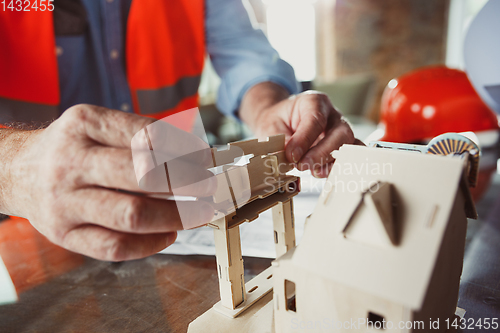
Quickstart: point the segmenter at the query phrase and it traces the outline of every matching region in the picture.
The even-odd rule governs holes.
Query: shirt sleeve
[[[244,94],[255,84],[266,81],[270,81],[282,86],[292,94],[298,93],[300,89],[292,67],[278,56],[277,51],[273,49],[266,37],[261,30],[253,27],[248,13],[242,0],[206,0],[206,43],[208,52],[215,70],[221,78],[221,85],[218,92],[217,105],[222,112],[228,115],[235,115],[239,107]]]

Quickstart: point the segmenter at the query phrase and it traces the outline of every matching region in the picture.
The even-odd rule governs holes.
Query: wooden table
[[[20,298],[19,303],[0,306],[0,332],[145,332],[186,332],[189,323],[219,301],[218,281],[216,273],[215,256],[205,256],[156,255],[144,259],[118,263],[102,262],[72,253],[50,243],[25,220],[6,220],[0,223],[0,253],[12,277]],[[271,259],[245,258],[245,278],[249,279],[271,265]]]
[[[189,323],[207,310],[219,300],[215,256],[192,256],[158,255],[140,260],[118,263],[97,261],[65,250],[49,242],[24,219],[0,221],[0,254],[9,270],[21,300],[15,304],[0,306],[0,332],[120,332],[186,332]],[[463,278],[461,283],[459,305],[467,311],[465,318],[500,318],[500,199],[500,183],[491,188],[486,197],[477,207],[484,220],[469,225],[477,231],[466,251]],[[245,258],[245,277],[247,281],[270,265],[271,259]],[[490,330],[474,329],[469,332],[494,332]]]

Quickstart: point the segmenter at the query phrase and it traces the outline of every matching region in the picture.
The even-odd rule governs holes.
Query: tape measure
[[[454,133],[447,133],[436,137],[430,141],[427,147],[426,153],[429,154],[449,156],[450,155],[461,155],[468,152],[469,164],[468,176],[469,186],[473,187],[477,184],[480,154],[480,149],[473,141],[462,135]]]
[[[478,176],[480,153],[480,148],[470,139],[460,134],[454,133],[445,133],[432,139],[427,146],[421,145],[398,143],[385,142],[381,141],[370,142],[369,145],[371,147],[392,149],[410,151],[435,155],[450,156],[462,155],[467,152],[469,164],[468,169],[468,182],[470,187],[475,187],[477,182]]]

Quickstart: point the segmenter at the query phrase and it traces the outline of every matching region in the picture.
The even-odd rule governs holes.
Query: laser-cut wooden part
[[[236,316],[252,305],[257,300],[255,295],[265,292],[264,286],[256,294],[252,294],[249,290],[245,291],[243,259],[241,253],[241,245],[239,233],[239,224],[246,222],[250,222],[258,218],[259,214],[271,208],[273,209],[273,223],[275,231],[278,231],[279,242],[276,244],[277,256],[282,254],[295,246],[294,220],[293,213],[293,196],[298,195],[298,190],[277,192],[270,196],[253,202],[244,206],[233,214],[212,222],[210,225],[214,230],[217,263],[221,300],[217,308],[225,307],[227,314]],[[255,286],[250,283],[250,290]],[[251,296],[250,301],[245,301]]]
[[[277,134],[279,135],[270,136],[265,140],[259,141],[258,139],[254,139],[236,142],[228,144],[232,147],[238,147],[242,149],[245,154],[253,154],[254,156],[265,155],[284,150],[285,148],[285,134]]]
[[[293,165],[287,161],[284,149],[284,135],[271,136],[267,141],[250,140],[228,144],[228,149],[222,150],[212,149],[214,165],[222,169],[222,173],[216,175],[218,186],[216,193],[212,196],[213,202],[208,198],[203,199],[210,202],[216,211],[220,211],[222,215],[231,214],[237,209],[254,200],[270,195],[286,185],[285,183],[296,181],[285,173],[293,169]],[[245,165],[227,165],[249,155],[253,155]],[[220,218],[219,214],[214,219]]]
[[[285,137],[284,133],[279,135],[272,136],[264,141],[259,141],[258,139],[254,139],[230,143],[225,147],[213,148],[212,151],[214,163],[214,166],[219,166],[232,163],[239,158],[246,155],[252,155],[257,156],[266,155],[285,150]]]
[[[190,323],[188,329],[188,333],[270,333],[274,333],[273,306],[273,295],[270,291],[245,311],[235,318],[229,317],[216,311],[213,307]]]
[[[216,210],[227,216],[216,219],[209,224],[214,230],[221,301],[218,306],[232,311],[236,315],[244,310],[254,302],[246,302],[247,296],[253,296],[245,291],[243,272],[243,261],[241,255],[241,247],[238,227],[241,223],[253,221],[264,211],[278,205],[277,212],[274,218],[274,226],[278,241],[276,246],[279,256],[295,245],[292,197],[299,192],[298,177],[285,175],[294,167],[286,159],[284,151],[284,135],[271,137],[266,141],[251,140],[229,144],[227,150],[212,150],[215,165],[223,168],[223,173],[217,175],[218,185],[218,190],[213,197],[213,204]],[[220,165],[224,163],[232,163],[235,159],[244,155],[253,155],[246,165],[230,166]],[[239,311],[234,310],[241,304]],[[261,288],[260,293],[265,289]]]
[[[259,214],[263,213],[265,211],[290,200],[294,196],[298,194],[298,191],[286,191],[280,192],[278,191],[271,195],[258,200],[255,200],[239,209],[232,215],[228,216],[229,218],[227,219],[226,228],[232,228],[240,225],[245,222],[250,222],[258,218]],[[285,214],[292,217],[288,220],[288,223],[293,224],[293,214],[290,210]],[[292,209],[293,205],[291,204],[286,208]]]
[[[289,199],[288,201],[283,202],[279,202],[276,206],[272,207],[273,222],[274,232],[274,237],[276,252],[276,258],[278,258],[284,254],[288,251],[295,247],[295,231],[293,211],[293,199]]]
[[[397,245],[399,241],[397,214],[396,210],[397,208],[397,203],[393,195],[391,184],[386,182],[376,184],[378,185],[372,189],[365,199],[370,207],[377,212],[375,215],[383,225],[388,236],[393,245]]]
[[[234,309],[230,309],[222,304],[222,300],[214,305],[214,309],[218,312],[226,316],[231,318],[235,318],[263,297],[272,290],[273,285],[272,276],[272,267],[269,267],[244,285],[247,291],[247,296],[244,302],[240,304]]]
[[[240,166],[234,166],[224,167],[224,173],[218,174],[217,177],[223,178],[225,173],[233,173],[230,177],[232,186],[234,186],[233,179],[239,178],[241,185],[247,185],[248,181],[253,192],[264,186],[268,186],[277,182],[280,178],[284,177],[287,172],[293,169],[293,165],[286,160],[285,151],[274,153],[275,154],[257,156],[250,158],[248,164]],[[217,192],[214,197],[214,202],[219,203],[221,200],[217,198]]]
[[[221,297],[221,304],[228,308],[236,308],[240,303],[244,302],[246,294],[244,280],[244,271],[239,230],[239,227],[228,229],[224,228],[227,222],[223,221],[226,217],[215,222],[220,228],[214,229],[214,235],[216,251],[216,257],[218,273],[220,293]]]
[[[375,245],[391,245],[397,245],[399,241],[399,228],[397,218],[397,206],[391,184],[386,182],[379,182],[371,186],[362,193],[359,203],[356,207],[343,230],[344,236],[349,239]]]
[[[245,167],[247,167],[250,180],[250,185],[252,189],[265,185],[266,180],[269,179],[270,181],[274,180],[272,178],[278,177],[279,175],[277,171],[277,160],[276,156],[270,155],[266,155],[264,156],[260,156],[252,157],[249,162]]]
[[[212,149],[214,164],[217,168],[222,168],[223,173],[216,175],[219,187],[211,203],[219,213],[218,217],[208,224],[214,229],[214,233],[221,300],[210,310],[190,324],[188,332],[207,332],[207,326],[213,327],[213,321],[219,322],[221,314],[234,321],[225,323],[226,329],[222,330],[217,324],[216,332],[228,331],[234,322],[255,324],[255,316],[263,309],[272,310],[272,305],[268,304],[270,300],[268,296],[272,288],[272,274],[269,268],[245,284],[243,263],[239,233],[239,227],[241,223],[254,221],[262,212],[273,208],[273,224],[275,236],[277,256],[284,254],[295,246],[293,198],[300,190],[298,177],[286,175],[294,166],[287,161],[284,150],[285,135],[271,137],[266,141],[251,140],[229,144],[226,150]],[[253,155],[245,165],[228,165],[247,155]],[[272,320],[269,326],[260,325],[258,332],[265,332],[264,326],[272,330]],[[266,311],[264,317],[273,319]],[[239,333],[248,331],[238,327]],[[227,215],[220,218],[220,214]]]
[[[282,195],[261,202],[259,201],[277,193],[287,193],[291,196],[297,195],[300,190],[299,178],[295,176],[285,176],[276,178],[276,182],[258,188],[252,193],[252,197],[245,203],[237,209],[244,211],[254,211],[260,213],[272,207],[277,202],[274,200],[281,200],[285,197]],[[234,202],[226,201],[221,203],[215,204],[212,202],[208,202],[213,206],[215,210],[225,214],[234,216],[236,209]],[[233,220],[228,222],[228,225],[238,225],[244,222],[250,222],[259,216],[258,215],[257,213],[253,219],[237,221],[235,216]],[[218,228],[213,222],[224,216],[220,214],[207,226]],[[254,206],[246,207],[252,204],[255,200],[260,202]]]
[[[250,179],[247,167],[245,166],[236,166],[229,169],[222,173],[215,176],[218,184],[217,190],[213,197],[214,208],[223,211],[229,211],[245,204],[251,197],[251,190]]]

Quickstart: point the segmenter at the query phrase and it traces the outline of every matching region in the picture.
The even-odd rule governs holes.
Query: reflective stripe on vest
[[[201,76],[193,76],[191,77],[185,77],[176,82],[175,84],[158,89],[150,89],[138,90],[136,91],[139,108],[143,114],[152,114],[162,112],[162,111],[171,109],[177,106],[182,99],[194,96],[197,94],[199,84],[201,80]]]
[[[52,121],[58,117],[60,113],[59,109],[57,105],[50,105],[38,103],[24,102],[0,97],[0,124],[7,124],[13,122],[33,123],[40,124]]]
[[[128,80],[135,112],[160,119],[170,114],[196,107],[198,103],[197,91],[203,67],[205,51],[204,30],[204,0],[133,0],[127,23],[126,48],[126,67]],[[60,99],[52,12],[23,12],[0,11],[0,44],[2,48],[0,55],[0,122],[33,120],[42,121],[52,120],[59,115],[58,106]]]

